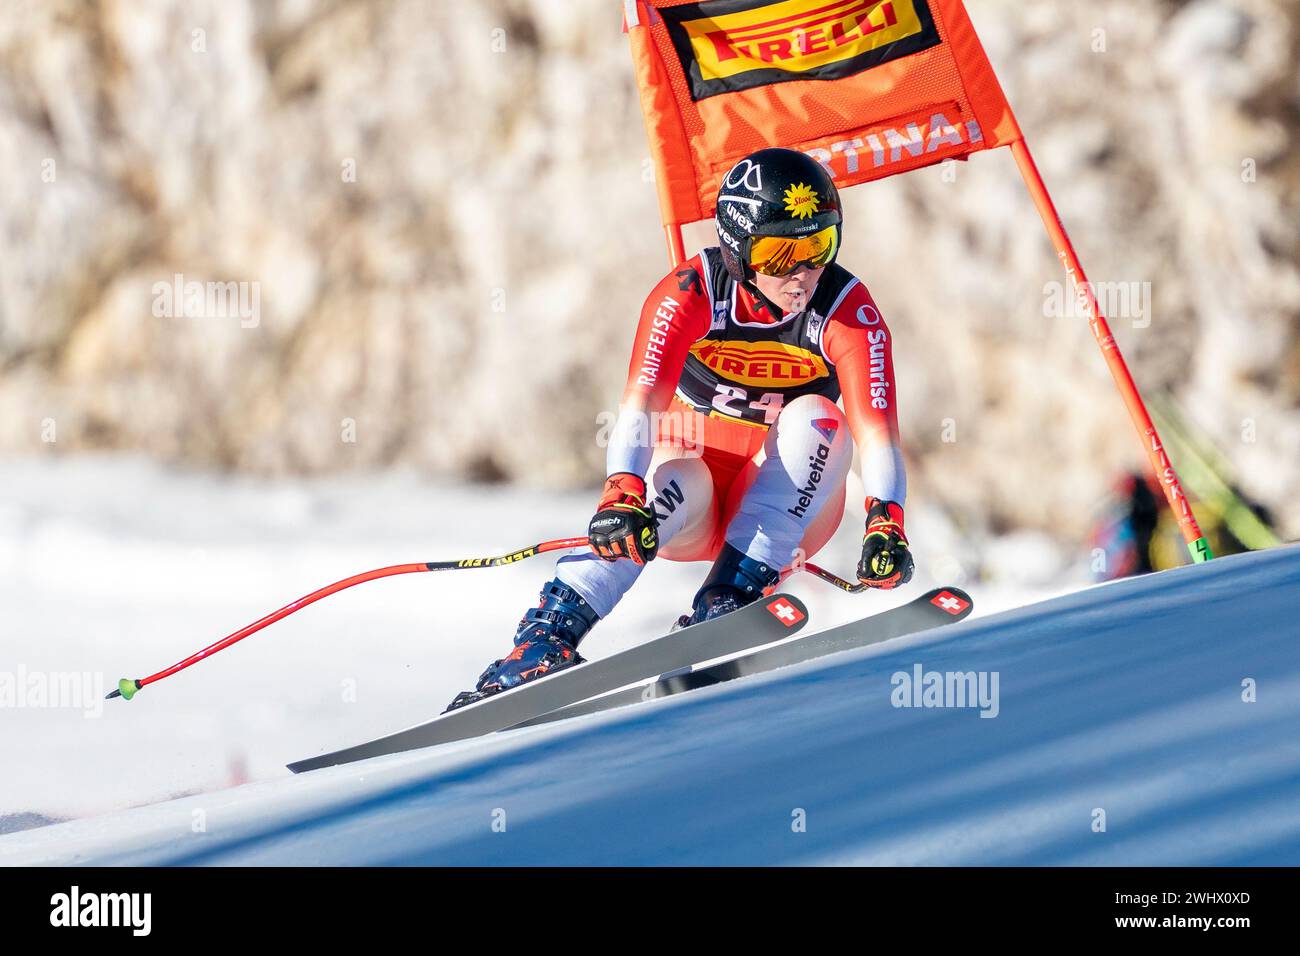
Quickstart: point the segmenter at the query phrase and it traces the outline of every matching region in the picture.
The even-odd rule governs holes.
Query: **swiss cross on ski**
[[[777,598],[770,601],[768,609],[775,617],[788,627],[798,623],[804,619],[805,615],[784,598]]]
[[[934,596],[931,601],[932,604],[951,614],[955,615],[959,614],[969,606],[969,602],[955,595],[951,592],[946,590]]]

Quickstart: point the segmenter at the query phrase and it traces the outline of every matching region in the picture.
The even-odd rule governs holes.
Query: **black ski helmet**
[[[728,272],[738,282],[753,279],[754,273],[749,264],[749,243],[756,236],[805,236],[842,223],[841,206],[837,189],[822,164],[801,152],[783,148],[766,148],[741,159],[724,176],[719,190],[715,214],[721,253]]]

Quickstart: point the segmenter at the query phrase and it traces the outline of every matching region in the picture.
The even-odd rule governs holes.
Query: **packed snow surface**
[[[1291,608],[1300,592],[1300,548],[1292,546],[1077,591],[935,631],[631,708],[301,775],[255,768],[256,782],[0,836],[0,863],[359,864],[723,863],[1024,864],[1300,864],[1300,643]],[[528,592],[537,566],[367,585],[341,601],[346,613],[303,612],[224,655],[94,716],[35,708],[4,713],[5,811],[57,814],[61,805],[37,785],[15,798],[23,760],[54,780],[127,791],[138,778],[174,779],[190,765],[221,775],[203,741],[220,726],[257,739],[259,760],[283,762],[366,739],[430,717],[503,641],[521,602],[490,595]],[[92,671],[135,673],[177,658],[219,611],[228,631],[286,600],[289,577],[306,581],[415,557],[391,554],[394,540],[408,545],[426,529],[440,552],[493,553],[471,518],[484,507],[483,492],[441,493],[442,522],[416,514],[351,529],[314,496],[286,497],[283,533],[253,504],[244,528],[236,506],[224,518],[248,565],[210,559],[212,515],[193,519],[207,545],[186,545],[186,522],[166,515],[166,533],[134,524],[97,536],[95,521],[33,522],[25,554],[50,554],[22,572],[41,577],[15,600],[21,626],[53,647],[17,640],[28,668],[63,666],[72,646]],[[984,699],[940,698],[941,706],[902,706],[903,678],[970,674]],[[700,568],[664,564],[662,582],[679,600],[619,607],[631,631],[676,612]],[[812,629],[883,606],[875,597],[827,592],[821,612],[811,600]],[[63,584],[52,556],[74,545],[91,551]],[[322,534],[303,545],[299,509],[323,509]],[[340,689],[339,655],[353,668],[353,702]],[[217,601],[212,574],[240,596]],[[577,500],[557,503],[555,514],[580,513]],[[800,596],[821,595],[818,582],[800,582]],[[605,653],[640,638],[620,632]],[[211,493],[201,483],[194,488],[196,509]]]

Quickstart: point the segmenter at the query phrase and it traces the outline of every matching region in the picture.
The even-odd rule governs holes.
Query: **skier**
[[[836,188],[820,163],[797,151],[773,148],[756,152],[733,166],[723,179],[715,208],[719,246],[705,249],[659,281],[643,306],[624,394],[607,450],[607,480],[589,529],[590,551],[562,556],[536,607],[527,611],[517,628],[512,653],[488,666],[473,690],[458,694],[448,711],[579,662],[578,643],[615,606],[655,555],[678,561],[713,560],[713,566],[678,626],[710,620],[756,600],[778,580],[799,549],[809,557],[823,547],[840,523],[853,447],[861,449],[867,520],[857,577],[871,587],[891,589],[911,579],[913,563],[903,522],[906,481],[898,435],[890,332],[864,284],[835,263],[842,237],[841,205]]]

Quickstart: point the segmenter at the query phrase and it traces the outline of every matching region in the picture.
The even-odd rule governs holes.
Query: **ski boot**
[[[780,570],[747,556],[732,545],[725,543],[707,578],[695,596],[692,613],[679,618],[672,630],[713,619],[741,608],[759,599],[767,588],[777,583],[780,577]]]
[[[547,674],[583,662],[576,650],[578,643],[600,618],[577,592],[554,579],[543,587],[538,607],[529,609],[519,623],[514,640],[514,650],[506,657],[491,664],[480,677],[473,691],[460,692],[443,713],[480,700]]]

